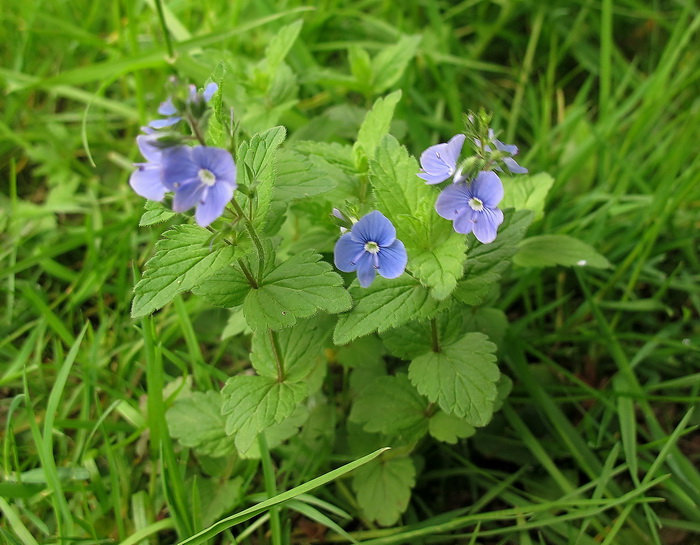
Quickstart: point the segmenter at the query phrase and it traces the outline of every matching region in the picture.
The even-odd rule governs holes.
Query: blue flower
[[[481,171],[471,183],[461,182],[450,185],[443,190],[438,197],[435,208],[440,217],[454,221],[454,228],[457,233],[467,234],[472,232],[481,243],[490,243],[494,241],[497,235],[497,229],[504,219],[503,212],[496,207],[502,199],[504,194],[502,183],[496,174],[491,171]]]
[[[179,122],[182,118],[174,104],[170,96],[165,101],[161,103],[157,111],[166,118],[151,121],[149,124],[150,128],[160,129],[172,126]],[[187,100],[187,104],[196,103],[202,100],[208,102],[218,89],[218,85],[212,82],[207,85],[202,93],[198,93],[195,85],[189,85],[189,96]]]
[[[427,184],[437,184],[442,182],[454,175],[457,169],[457,162],[466,137],[464,134],[459,134],[452,138],[449,142],[435,145],[428,148],[421,154],[420,160],[422,172],[417,175],[426,181]]]
[[[519,153],[517,146],[505,144],[499,140],[495,138],[493,129],[489,129],[488,133],[490,142],[494,144],[499,151],[509,154],[501,159],[502,161],[511,172],[517,174],[528,173],[528,169],[519,165],[512,157]],[[488,152],[493,152],[492,148],[488,145],[484,145],[484,150]],[[477,146],[481,146],[480,139],[474,139]],[[497,170],[501,170],[500,167],[495,167]]]
[[[196,206],[195,219],[200,226],[205,227],[222,215],[226,205],[231,201],[236,186],[236,166],[230,153],[224,149],[212,147],[198,146],[194,147],[180,146],[164,150],[162,154],[162,180],[166,187],[175,192],[173,203],[173,211],[182,212]]]
[[[357,272],[359,282],[362,287],[369,287],[378,273],[385,278],[391,279],[399,277],[404,271],[407,263],[407,254],[403,243],[396,238],[396,231],[391,221],[378,211],[373,211],[363,217],[353,225],[351,231],[346,233],[337,241],[334,251],[334,259],[336,267],[343,272]]]
[[[156,135],[139,135],[136,140],[142,155],[146,158],[147,163],[136,163],[137,170],[132,173],[129,182],[133,190],[139,195],[153,201],[162,201],[168,189],[163,183],[161,174],[162,168],[162,151],[152,144]]]

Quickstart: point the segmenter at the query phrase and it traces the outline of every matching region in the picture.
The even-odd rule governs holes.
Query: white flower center
[[[216,177],[210,170],[202,168],[198,172],[198,177],[202,183],[207,186],[213,186],[216,181]]]
[[[366,251],[372,254],[376,254],[379,252],[380,248],[378,244],[376,242],[370,241],[371,242],[367,242],[364,246],[365,251]]]
[[[479,199],[476,197],[472,197],[469,201],[468,203],[472,210],[480,212],[484,210],[484,206],[483,201]]]

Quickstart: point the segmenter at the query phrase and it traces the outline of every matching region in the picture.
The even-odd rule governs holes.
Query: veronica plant
[[[150,125],[153,132],[136,138],[146,162],[137,164],[129,182],[136,192],[150,200],[167,202],[169,192],[175,214],[196,207],[193,224],[187,215],[176,216],[161,203],[149,203],[141,223],[147,225],[163,219],[171,222],[135,289],[132,316],[144,317],[186,292],[193,292],[206,304],[231,309],[224,334],[250,346],[248,368],[234,372],[221,391],[204,391],[177,400],[168,414],[171,432],[182,444],[205,456],[261,457],[288,441],[319,456],[340,450],[335,441],[336,398],[344,408],[348,399],[354,400],[347,414],[341,416],[337,431],[348,439],[352,456],[378,445],[394,447],[393,454],[366,465],[354,474],[352,486],[368,519],[392,525],[406,508],[418,474],[412,456],[429,440],[452,443],[465,439],[490,422],[510,389],[496,362],[506,319],[497,306],[497,284],[518,249],[534,213],[526,208],[540,207],[550,183],[527,177],[517,186],[496,172],[524,170],[513,159],[518,149],[498,141],[485,112],[466,117],[463,132],[422,152],[419,163],[388,131],[401,94],[397,91],[377,100],[367,114],[354,143],[299,141],[283,146],[287,131],[280,126],[253,133],[244,109],[237,131],[225,124],[229,118],[214,83],[200,91],[170,89],[171,100],[159,109],[168,121]],[[351,381],[323,381],[329,367],[347,367]],[[297,38],[298,24],[283,34],[288,41]],[[302,455],[289,459],[290,467],[305,463]],[[228,80],[225,71],[217,72],[218,84]],[[343,277],[337,271],[358,273]]]

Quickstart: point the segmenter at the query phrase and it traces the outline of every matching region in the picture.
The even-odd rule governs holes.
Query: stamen
[[[203,168],[198,171],[198,177],[202,184],[206,186],[213,186],[216,182],[216,176],[208,169]]]
[[[360,258],[365,254],[365,250],[364,248],[350,261],[351,265],[355,265]]]

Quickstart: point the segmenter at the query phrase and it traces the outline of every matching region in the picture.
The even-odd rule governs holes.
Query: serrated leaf
[[[459,340],[446,346],[441,346],[439,352],[430,352],[414,359],[409,366],[409,378],[416,388],[431,401],[438,403],[442,410],[464,419],[473,426],[485,426],[491,419],[497,394],[496,383],[500,375],[495,356],[496,346],[482,333],[468,333]]]
[[[205,479],[201,477],[197,479],[197,486],[201,504],[200,512],[202,519],[202,526],[205,527],[210,525],[226,513],[231,511],[241,504],[243,497],[243,478],[239,477],[221,482],[221,479]]]
[[[296,408],[306,397],[309,389],[305,383],[293,382],[280,382],[275,378],[256,376],[235,376],[228,380],[222,391],[224,399],[222,413],[226,418],[225,430],[227,434],[234,435],[235,445],[240,452],[245,452],[249,450],[258,434],[264,431],[274,424],[279,423],[292,414]]]
[[[465,315],[465,319],[464,323],[466,331],[478,332],[483,333],[488,336],[490,340],[500,347],[502,341],[508,328],[508,321],[507,317],[503,311],[499,309],[490,307],[480,307]]]
[[[331,322],[327,316],[318,316],[313,318],[300,321],[294,326],[276,332],[270,331],[259,331],[254,334],[252,342],[251,362],[259,375],[274,378],[278,377],[278,367],[283,370],[284,380],[291,381],[303,380],[316,367],[316,362],[323,350],[324,344],[330,333]]]
[[[243,308],[248,323],[252,329],[278,329],[294,325],[298,319],[311,316],[320,310],[333,314],[347,310],[353,304],[350,296],[343,286],[343,279],[333,271],[331,265],[321,260],[321,255],[309,250],[291,257],[264,276],[258,289],[251,290],[246,297]]]
[[[381,93],[393,86],[400,79],[409,63],[415,55],[418,46],[421,40],[421,35],[403,36],[396,44],[382,48],[381,52],[373,59],[374,87],[374,93]]]
[[[453,230],[451,223],[438,216],[433,206],[439,192],[436,188],[424,184],[416,175],[419,169],[416,161],[396,139],[389,135],[383,139],[376,152],[375,159],[370,162],[370,178],[378,204],[378,209],[393,221],[397,231],[397,236],[406,246],[409,259],[408,268],[423,284],[431,288],[431,294],[437,299],[444,299],[454,290],[464,271],[466,238]]]
[[[540,219],[543,215],[546,198],[555,180],[547,173],[539,173],[534,175],[513,177],[501,176],[501,180],[504,188],[504,197],[499,206],[501,209],[512,208],[517,210],[526,209],[533,211],[535,213],[534,220]]]
[[[144,212],[139,222],[139,226],[144,227],[162,223],[172,218],[176,213],[165,207],[161,202],[146,200],[144,207]]]
[[[475,428],[462,419],[454,415],[448,414],[442,411],[438,411],[429,419],[429,432],[431,436],[440,441],[450,444],[456,444],[459,439],[471,437],[476,432]]]
[[[217,247],[210,247],[210,239],[212,235],[208,230],[192,225],[179,225],[164,233],[163,237],[156,245],[156,254],[146,263],[143,277],[134,288],[135,293],[131,314],[133,318],[144,316],[162,307],[173,299],[178,294],[191,289],[203,281],[209,276],[228,264],[236,257],[237,248],[229,245],[221,245]]]
[[[272,425],[263,432],[269,449],[276,448],[285,441],[297,435],[309,416],[309,409],[302,404],[297,406],[293,413],[282,421]],[[246,452],[238,452],[242,458],[259,459],[261,456],[258,442],[254,441]]]
[[[222,400],[220,392],[210,391],[206,392],[194,392],[191,396],[177,400],[166,413],[166,417],[171,436],[177,439],[185,447],[193,448],[201,455],[216,457],[230,456],[235,450],[233,439],[225,433],[225,420],[221,414]]]
[[[206,129],[206,141],[208,146],[226,148],[228,147],[228,125],[231,121],[229,111],[224,111],[223,94],[223,90],[224,82],[227,77],[227,66],[225,62],[220,61],[205,84],[212,83],[216,83],[218,87],[217,91],[210,100],[208,104],[209,108],[213,111],[213,115],[209,117]]]
[[[203,298],[208,302],[213,305],[224,308],[233,308],[242,304],[251,287],[247,279],[238,267],[232,264],[210,275],[206,280],[192,290],[197,295]]]
[[[358,87],[367,91],[371,89],[374,78],[374,72],[372,66],[372,61],[367,51],[359,45],[352,43],[348,49],[348,56],[351,72],[354,77]]]
[[[520,249],[513,259],[517,265],[529,267],[545,267],[558,265],[600,268],[609,268],[610,264],[608,260],[586,243],[573,237],[565,235],[542,235],[528,238],[520,244]]]
[[[466,304],[474,306],[482,303],[495,283],[510,265],[511,259],[518,251],[518,245],[525,235],[526,230],[533,218],[533,212],[528,210],[514,211],[510,209],[504,211],[505,220],[495,241],[489,244],[480,244],[468,251],[464,272],[464,278],[458,282],[454,295],[458,300]]]
[[[254,135],[249,142],[243,142],[239,147],[237,156],[238,162],[238,169],[237,178],[240,183],[254,187],[257,195],[255,208],[253,216],[253,223],[257,230],[265,226],[272,199],[275,176],[274,166],[277,149],[284,140],[286,135],[286,128],[278,126]]]
[[[356,470],[353,475],[352,485],[357,495],[358,502],[362,509],[369,519],[377,521],[380,525],[387,526],[395,524],[406,509],[411,495],[411,490],[415,483],[416,470],[411,458],[391,458],[375,460]]]
[[[402,359],[409,360],[431,351],[433,346],[433,328],[432,321],[413,321],[405,325],[383,332],[381,337],[391,354]],[[448,311],[435,318],[435,331],[440,345],[453,343],[462,335],[463,319],[461,312]]]
[[[377,147],[384,136],[388,133],[396,105],[401,98],[402,92],[398,90],[382,98],[378,98],[373,105],[372,109],[367,113],[363,122],[359,130],[357,140],[353,147],[355,155],[355,163],[359,168],[363,164],[363,160],[369,161],[373,158]]]
[[[349,344],[339,348],[336,354],[336,358],[343,366],[350,367],[364,367],[381,368],[385,351],[383,343],[375,336],[366,336],[358,339]]]
[[[285,202],[330,192],[337,186],[337,181],[329,177],[327,173],[319,168],[302,154],[288,150],[280,150],[277,159],[274,198]]]
[[[427,431],[428,420],[426,414],[428,403],[426,399],[418,393],[405,374],[399,373],[394,376],[384,376],[376,379],[363,390],[353,404],[349,419],[364,424],[363,429],[368,432],[383,433],[389,435],[406,435],[416,440],[423,436]]]
[[[449,306],[449,302],[439,302],[430,295],[429,290],[406,274],[396,279],[390,280],[378,277],[369,288],[362,288],[354,281],[349,290],[356,304],[352,311],[340,316],[334,332],[334,342],[340,345],[348,343],[354,339],[376,331],[381,332],[408,322],[412,320],[431,317]]]

